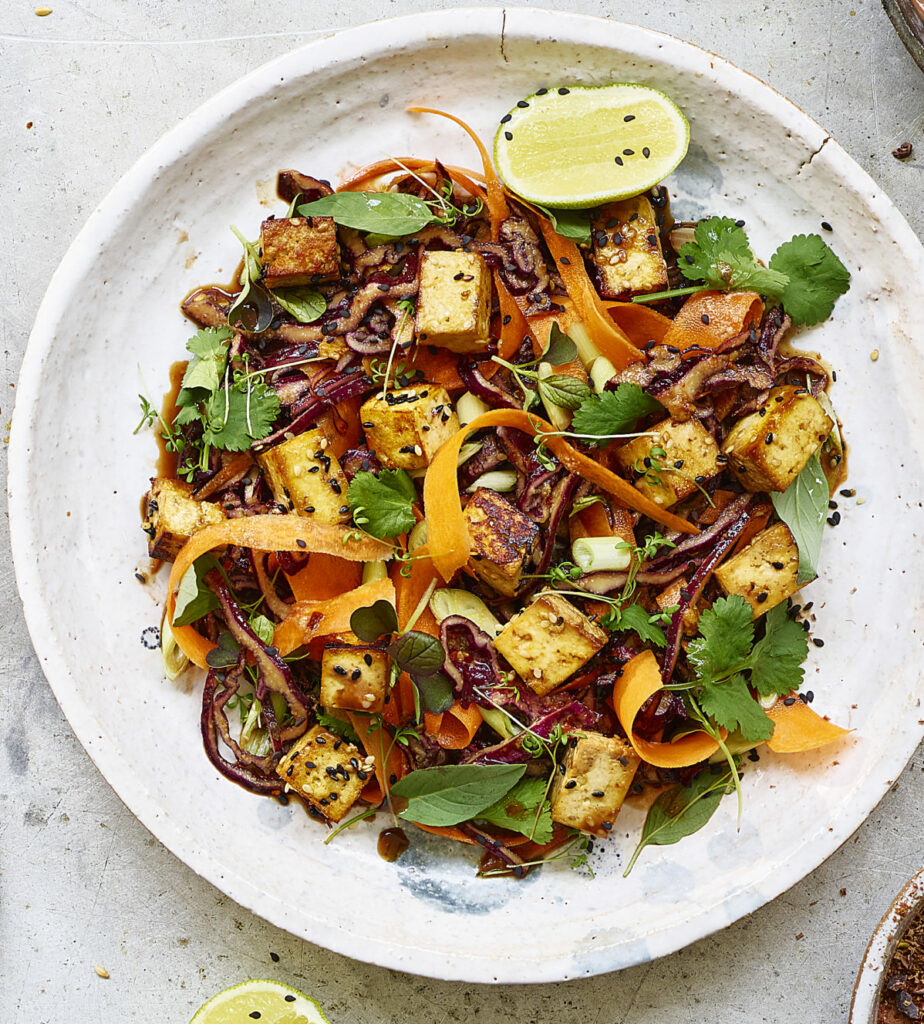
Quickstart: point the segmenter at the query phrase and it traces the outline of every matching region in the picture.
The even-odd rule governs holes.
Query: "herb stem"
[[[690,295],[699,292],[711,290],[709,286],[705,285],[694,285],[682,288],[672,289],[660,292],[635,296],[630,300],[634,303],[647,303],[675,297]]]

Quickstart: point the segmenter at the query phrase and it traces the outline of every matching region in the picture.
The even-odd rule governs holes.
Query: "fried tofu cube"
[[[636,489],[660,506],[666,508],[686,498],[696,490],[697,485],[718,474],[721,468],[718,460],[719,448],[711,434],[695,419],[680,422],[668,419],[651,428],[649,436],[638,437],[617,450],[615,457],[617,465],[626,473],[635,472],[638,476],[634,483]]]
[[[334,220],[329,217],[296,217],[264,220],[261,230],[261,242],[264,282],[269,289],[307,284],[339,278],[339,251]]]
[[[537,524],[498,493],[486,488],[477,488],[463,512],[472,546],[472,553],[469,568],[483,581],[499,593],[509,597],[514,595],[526,567],[534,553],[539,534]]]
[[[607,641],[609,635],[563,597],[549,592],[539,596],[521,612],[509,621],[495,641],[496,649],[535,693],[543,697],[562,683],[590,659]]]
[[[364,403],[360,411],[360,417],[369,447],[373,449],[384,467],[392,469],[416,470],[425,468],[441,445],[461,428],[446,390],[438,385],[425,383],[387,392],[384,397],[379,393]]]
[[[605,835],[609,832],[634,778],[640,759],[630,744],[619,737],[607,737],[595,732],[587,732],[572,739],[561,763],[565,773],[556,772],[551,794],[551,813],[554,822],[596,835]]]
[[[276,502],[289,511],[325,524],[339,524],[350,520],[350,510],[347,500],[348,483],[337,458],[330,450],[328,438],[319,429],[311,429],[279,444],[258,455],[256,460],[263,470]]]
[[[689,582],[686,577],[680,577],[668,586],[656,596],[655,601],[658,608],[661,612],[679,606],[682,602],[681,590],[686,587]],[[694,636],[698,631],[698,626],[700,611],[699,601],[697,598],[684,612],[682,622],[682,630],[685,636]]]
[[[751,492],[784,491],[804,467],[811,456],[827,438],[834,424],[822,407],[804,387],[784,386],[772,389],[765,404],[754,413],[740,420],[729,433],[722,447],[729,459],[730,467],[744,487]]]
[[[593,258],[600,295],[610,299],[623,299],[638,294],[665,290],[668,286],[667,266],[662,253],[659,232],[654,211],[644,194],[630,199],[602,206],[592,222]]]
[[[799,562],[798,549],[791,532],[785,523],[779,522],[760,533],[741,551],[716,569],[714,576],[727,595],[738,594],[751,605],[755,619],[791,596],[802,585],[797,581]]]
[[[421,261],[416,323],[418,341],[460,353],[482,352],[488,347],[490,330],[491,275],[481,254],[457,251],[426,251]]]
[[[353,744],[320,726],[316,725],[298,739],[276,768],[276,772],[285,783],[287,787],[308,801],[330,820],[336,822],[342,819],[359,797],[367,781],[373,775],[375,764],[374,758],[364,754]]]
[[[173,562],[188,539],[203,527],[223,522],[226,518],[224,511],[215,503],[197,500],[192,497],[193,486],[184,482],[167,478],[156,478],[151,480],[151,488],[145,499],[144,506],[145,517],[142,525],[149,536],[149,553],[152,558]]]
[[[387,652],[379,647],[365,644],[327,643],[322,654],[320,701],[325,708],[371,712],[380,712],[384,706],[390,674],[391,660]]]

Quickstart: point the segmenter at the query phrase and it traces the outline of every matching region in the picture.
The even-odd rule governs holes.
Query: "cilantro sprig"
[[[817,234],[798,235],[779,246],[765,268],[755,258],[744,230],[730,218],[712,217],[697,224],[694,233],[695,240],[682,245],[677,266],[688,280],[702,282],[698,286],[634,297],[634,302],[648,302],[703,290],[752,290],[780,302],[795,323],[809,326],[825,320],[831,313],[837,298],[849,289],[850,273],[837,256]]]
[[[625,382],[619,384],[614,391],[606,391],[599,395],[590,395],[585,398],[575,412],[571,426],[573,433],[600,445],[605,445],[611,437],[623,435],[633,430],[641,418],[654,412],[663,412],[663,407],[636,384]]]

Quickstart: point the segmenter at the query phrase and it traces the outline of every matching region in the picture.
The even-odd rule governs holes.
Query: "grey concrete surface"
[[[419,1021],[544,1024],[570,1019],[602,1024],[844,1022],[865,942],[897,889],[924,861],[924,748],[918,754],[868,821],[827,863],[770,905],[728,929],[663,960],[607,976],[555,986],[489,987],[428,981],[345,959],[273,928],[231,902],[181,864],[138,824],[96,771],[64,720],[31,650],[12,576],[5,503],[0,518],[0,990],[0,1022],[7,1024],[122,1024],[127,1021],[180,1024],[214,991],[250,976],[277,977],[318,997],[334,1024]],[[264,61],[326,30],[422,9],[410,0],[342,0],[336,6],[296,0],[230,0],[193,6],[178,0],[47,0],[54,13],[39,19],[32,0],[0,0],[0,336],[0,438],[6,439],[22,352],[43,290],[74,233],[114,182],[159,135],[212,93]],[[924,234],[924,78],[906,54],[876,0],[649,0],[644,6],[617,0],[546,0],[549,6],[620,19],[667,31],[718,52],[778,88],[826,126],[891,196],[919,234]],[[916,146],[915,158],[900,164],[890,153],[905,138]],[[93,971],[98,963],[110,973],[107,981]],[[67,415],[49,403],[49,415]]]

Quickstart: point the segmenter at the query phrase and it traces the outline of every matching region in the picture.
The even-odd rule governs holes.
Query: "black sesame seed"
[[[630,115],[625,115],[623,119],[626,123],[630,122],[634,120],[636,116],[634,115],[628,114]]]
[[[765,444],[768,445],[772,444],[774,439],[774,434],[770,431],[765,437]]]
[[[854,497],[856,493],[854,489],[843,489],[839,491],[840,496],[851,498],[849,497]]]
[[[295,996],[291,994],[287,994],[284,998],[286,1002],[294,1002],[296,998]]]
[[[762,417],[766,416],[767,412],[766,408],[762,407],[759,411],[759,415]]]
[[[296,541],[296,542],[299,548],[304,549],[308,546],[307,545],[305,541],[299,538]]]
[[[558,765],[558,769],[561,774],[564,775],[566,774],[566,769],[564,763],[559,763]]]
[[[615,163],[620,166],[624,166],[624,162],[620,156],[616,156],[615,159]]]
[[[612,239],[614,245],[619,245],[623,244],[624,239],[620,232],[615,232]]]
[[[545,86],[537,90],[537,95],[545,95],[548,93],[548,89]]]
[[[261,1011],[254,1011],[250,1012],[249,1016],[253,1019],[261,1019]]]
[[[561,257],[560,262],[561,264],[566,265],[570,265],[571,261],[566,257]],[[509,320],[509,317],[507,317],[507,320]]]
[[[626,156],[631,156],[635,155],[634,150],[627,148],[623,150],[623,155]]]
[[[784,705],[788,707],[794,705],[796,699],[793,697],[788,697],[783,700]]]
[[[529,106],[528,102],[524,100],[521,100],[517,102],[517,107],[523,109],[523,108],[527,108]]]
[[[573,779],[565,783],[564,786],[565,789],[574,789],[577,785],[577,781]]]
[[[735,226],[740,228],[745,226],[745,220],[741,219],[735,221]]]
[[[314,513],[315,509],[315,507],[310,505],[305,507],[304,511],[309,514]]]
[[[358,778],[362,781],[366,781],[368,777],[367,773],[359,769],[356,774]]]
[[[681,469],[684,464],[684,459],[679,459],[674,461],[673,465],[675,469]]]
[[[341,486],[339,482],[335,480],[331,480],[330,485],[331,489],[337,494],[341,494],[342,490]]]
[[[509,131],[505,131],[504,134],[505,138],[507,141],[511,141],[513,137],[512,133]]]
[[[458,281],[462,279],[465,273],[461,271],[459,272],[453,276],[453,280]]]
[[[603,790],[592,791],[592,796],[595,798],[603,798],[605,794]]]
[[[326,738],[322,736],[318,736],[314,739],[317,744],[324,745],[326,744]]]
[[[801,624],[805,632],[808,632],[810,629],[810,622],[806,620],[804,620]]]
[[[765,603],[769,595],[765,592],[763,592],[758,594],[756,599],[759,604]]]
[[[821,221],[821,227],[822,229],[829,232],[833,231],[833,228],[830,223],[825,221]]]
[[[271,960],[275,963],[277,963],[281,960],[278,954],[272,951],[269,953]]]
[[[351,675],[351,679],[354,681],[359,679],[361,675],[361,670],[358,668],[352,671]]]
[[[710,321],[708,314],[704,313],[701,316],[701,320],[704,325],[709,325]]]
[[[378,290],[382,292],[386,292],[390,291],[391,285],[386,283],[381,283],[377,285]]]
[[[370,653],[366,653],[363,658],[364,661],[367,666],[371,666],[373,662],[372,657]]]
[[[396,784],[398,780],[396,774],[392,773],[389,777],[389,784],[392,785]]]
[[[305,767],[311,771],[317,767],[316,763],[312,761],[305,761]]]
[[[657,234],[651,233],[646,236],[646,238],[649,244],[653,246],[657,244]]]
[[[749,761],[753,762],[757,762],[760,760],[760,756],[755,750],[751,750],[748,754]]]
[[[813,691],[809,690],[803,696],[803,700],[807,703],[811,703],[814,699],[814,695]]]
[[[642,152],[644,158],[648,159],[650,156],[650,149],[647,147],[643,147]]]
[[[779,561],[775,561],[771,563],[773,568],[778,571],[784,569],[784,563]]]
[[[821,638],[813,637],[812,642],[816,647],[820,648],[824,646],[824,642]]]
[[[569,88],[561,87],[557,90],[559,95],[568,95],[570,92]]]
[[[839,524],[841,520],[841,515],[839,512],[835,511],[830,518],[830,522],[833,527]]]

